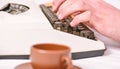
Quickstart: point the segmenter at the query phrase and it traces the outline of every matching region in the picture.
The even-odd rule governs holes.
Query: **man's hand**
[[[89,26],[93,28],[99,32],[100,33],[106,36],[116,40],[119,41],[120,41],[120,30],[119,32],[120,24],[120,10],[103,1],[104,0],[54,0],[53,3],[53,11],[58,13],[55,15],[57,15],[59,19],[64,19],[66,17],[70,15],[72,15],[76,14],[73,19],[71,23],[70,24],[71,26],[75,26],[79,24],[80,22],[84,23]]]

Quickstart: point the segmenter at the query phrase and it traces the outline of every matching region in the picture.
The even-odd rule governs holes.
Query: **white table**
[[[73,64],[78,66],[82,68],[83,69],[119,69],[120,67],[120,47],[114,46],[108,46],[106,51],[104,55],[103,56],[95,57],[81,59],[75,60],[73,60]],[[20,60],[16,59],[8,59],[6,60],[0,60],[0,69],[13,69],[18,65],[29,62],[31,61],[26,59],[27,60],[18,59]]]

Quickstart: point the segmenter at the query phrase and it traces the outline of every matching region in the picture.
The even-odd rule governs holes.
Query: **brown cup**
[[[31,50],[31,54],[30,59],[31,57],[31,63],[33,67],[33,69],[70,69],[72,64],[71,59],[70,48],[67,46],[59,44],[45,43],[43,44],[37,44],[32,46]]]

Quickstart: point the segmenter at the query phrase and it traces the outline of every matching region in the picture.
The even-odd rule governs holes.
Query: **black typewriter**
[[[83,37],[94,40],[96,40],[94,34],[95,33],[88,28],[88,27],[81,23],[77,26],[75,27],[71,27],[70,24],[71,20],[72,22],[72,17],[70,16],[62,20],[59,20],[57,16],[56,17],[56,13],[51,10],[52,6],[47,6],[43,4],[41,4],[40,7],[42,11],[45,15],[51,24],[54,29],[68,33]]]

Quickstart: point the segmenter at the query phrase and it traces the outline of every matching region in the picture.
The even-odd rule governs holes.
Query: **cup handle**
[[[66,65],[66,69],[71,69],[71,67],[72,63],[70,58],[66,56],[63,56],[62,59],[62,61],[66,63],[67,67]]]

